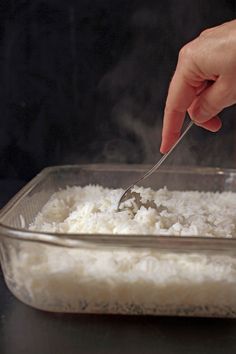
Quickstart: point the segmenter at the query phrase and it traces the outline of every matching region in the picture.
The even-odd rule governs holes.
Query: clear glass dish
[[[138,178],[150,166],[118,165],[84,165],[80,166],[60,166],[45,169],[30,182],[0,211],[0,258],[6,284],[13,294],[23,302],[36,308],[48,311],[79,313],[103,313],[198,316],[236,317],[236,240],[223,238],[161,236],[139,235],[112,235],[58,234],[28,231],[28,226],[54,192],[67,186],[97,184],[112,188],[125,187]],[[180,168],[165,168],[158,171],[145,182],[154,189],[166,186],[171,190],[228,191],[236,191],[236,170],[226,170],[203,168]]]

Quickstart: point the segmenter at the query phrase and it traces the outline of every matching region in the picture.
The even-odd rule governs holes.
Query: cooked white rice
[[[46,310],[68,312],[146,314],[206,316],[225,316],[236,317],[236,260],[233,253],[224,251],[174,250],[167,250],[155,248],[144,248],[106,247],[88,248],[86,243],[74,249],[29,243],[23,243],[18,247],[9,249],[12,261],[6,281],[18,297],[27,303]],[[88,186],[83,188],[77,187],[68,188],[55,193],[37,216],[30,229],[55,232],[127,234],[138,234],[187,235],[219,237],[234,237],[236,220],[236,199],[234,193],[210,193],[169,191],[165,188],[155,192],[150,189],[136,189],[142,193],[143,200],[154,199],[159,210],[142,207],[134,217],[129,211],[117,212],[115,208],[123,190],[105,189],[99,186]],[[214,250],[214,238],[212,244]]]
[[[99,186],[93,186],[79,187],[75,186],[55,193],[37,216],[34,222],[30,227],[31,230],[35,230],[65,233],[83,233],[128,234],[148,234],[192,236],[225,237],[230,238],[236,236],[236,194],[231,192],[215,193],[210,192],[184,191],[170,191],[165,188],[155,191],[149,188],[141,188],[135,187],[135,191],[141,194],[143,202],[154,199],[157,209],[141,207],[134,216],[127,208],[117,213],[117,204],[123,190],[119,189],[110,189]]]

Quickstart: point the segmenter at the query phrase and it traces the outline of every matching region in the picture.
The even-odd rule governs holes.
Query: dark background
[[[23,183],[31,178],[44,167],[49,165],[70,163],[119,162],[135,163],[154,162],[160,157],[159,150],[163,109],[169,81],[174,70],[179,49],[187,42],[196,36],[204,29],[235,18],[235,0],[202,0],[192,1],[184,0],[146,1],[118,0],[0,0],[0,180],[18,179]],[[168,163],[187,165],[193,164],[209,166],[235,167],[235,108],[230,108],[223,115],[224,127],[220,133],[216,135],[195,127]]]
[[[169,81],[174,70],[179,49],[184,44],[196,36],[204,29],[234,18],[236,13],[235,1],[225,0],[167,0],[163,1],[153,0],[138,1],[126,0],[0,0],[0,207],[4,204],[15,191],[45,166],[65,163],[124,162],[133,163],[154,162],[160,157],[159,150],[163,109]],[[15,299],[6,288],[0,270],[0,354],[56,353],[150,353],[207,353],[222,354],[235,353],[236,322],[231,320],[109,316],[68,316],[47,314],[32,309]],[[235,107],[225,111],[222,116],[224,123],[222,131],[216,135],[194,127],[168,163],[228,167],[235,167],[236,158]]]

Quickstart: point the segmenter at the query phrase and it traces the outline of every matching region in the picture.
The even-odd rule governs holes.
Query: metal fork
[[[151,207],[157,209],[157,207],[154,201],[148,201],[144,203],[140,200],[142,199],[140,193],[136,192],[137,191],[132,191],[133,187],[143,180],[147,178],[156,171],[173,151],[179,143],[187,133],[193,125],[194,123],[195,122],[191,121],[176,142],[167,153],[163,155],[157,163],[140,178],[129,186],[122,195],[118,203],[117,210],[118,211],[120,211],[125,208],[125,209],[129,209],[134,215],[141,206],[145,206],[146,208]],[[133,199],[135,203],[131,203],[131,206],[121,208],[121,204],[126,201],[132,199]]]

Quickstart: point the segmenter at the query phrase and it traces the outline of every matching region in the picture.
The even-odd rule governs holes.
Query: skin
[[[160,150],[162,153],[166,153],[176,141],[180,135],[184,119],[187,111],[192,120],[198,125],[212,132],[216,132],[220,129],[222,124],[218,115],[223,109],[236,103],[236,20],[234,20],[204,31],[195,39],[183,47],[180,51],[175,72],[170,84],[165,107],[162,135],[162,142]]]

